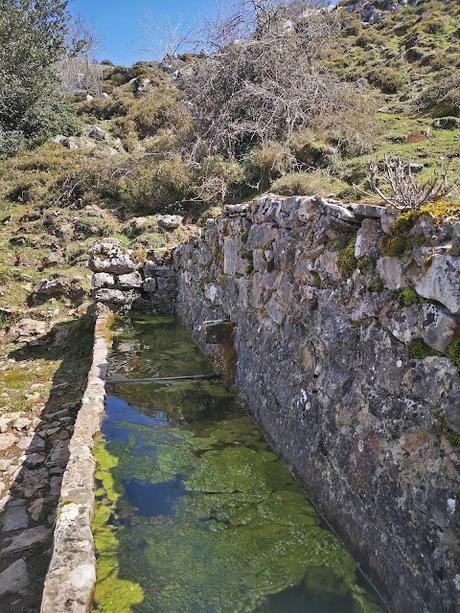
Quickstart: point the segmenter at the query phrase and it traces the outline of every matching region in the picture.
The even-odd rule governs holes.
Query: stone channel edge
[[[45,581],[41,607],[41,613],[86,613],[90,608],[96,582],[96,558],[91,525],[94,508],[94,477],[96,464],[92,454],[95,435],[99,433],[105,406],[105,383],[110,345],[110,326],[112,314],[102,313],[97,316],[95,324],[92,363],[88,376],[87,384],[77,418],[73,435],[69,447],[69,459],[63,478],[53,541],[53,554]]]

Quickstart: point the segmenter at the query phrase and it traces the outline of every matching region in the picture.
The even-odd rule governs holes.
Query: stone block
[[[225,345],[233,340],[235,325],[234,323],[228,320],[214,320],[203,322],[202,328],[204,341],[208,344],[212,344]]]
[[[434,255],[431,260],[429,268],[416,282],[415,289],[419,295],[425,298],[436,300],[445,306],[451,313],[460,314],[460,258],[451,256],[439,255]]]
[[[382,232],[380,223],[372,219],[364,219],[357,233],[355,247],[355,257],[359,259],[366,256],[376,258],[379,254],[379,243]]]

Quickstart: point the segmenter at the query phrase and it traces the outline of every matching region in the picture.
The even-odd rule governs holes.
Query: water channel
[[[217,378],[171,380],[167,377],[188,377],[213,374],[212,365],[177,322],[171,317],[140,317],[116,320],[109,376],[111,380],[166,378],[158,382],[112,383],[107,386],[106,412],[101,437],[96,446],[96,507],[93,529],[97,553],[97,584],[92,610],[107,613],[377,613],[384,610],[340,541],[324,524],[286,468],[271,451],[260,432],[243,410],[234,396]]]

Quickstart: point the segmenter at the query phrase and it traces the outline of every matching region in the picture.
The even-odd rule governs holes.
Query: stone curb
[[[96,581],[96,560],[91,525],[94,507],[94,485],[95,461],[92,455],[95,435],[99,432],[104,411],[105,389],[105,380],[110,342],[107,333],[110,323],[110,315],[103,313],[97,317],[94,333],[93,358],[86,388],[69,447],[69,460],[63,478],[54,534],[53,553],[45,582],[41,609],[41,613],[86,613],[90,608]]]

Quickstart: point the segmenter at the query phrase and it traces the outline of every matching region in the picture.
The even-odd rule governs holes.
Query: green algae
[[[142,603],[144,599],[144,591],[139,583],[121,578],[120,573],[119,543],[116,528],[108,522],[115,511],[116,504],[121,494],[117,487],[111,471],[118,465],[118,459],[107,451],[103,442],[99,440],[93,451],[97,464],[96,478],[102,484],[98,491],[100,500],[96,506],[92,524],[92,528],[97,556],[97,581],[94,599],[93,611],[103,611],[107,613],[125,612],[130,613],[135,605]]]
[[[116,386],[107,400],[107,415],[102,429],[106,437],[95,446],[97,490],[97,501],[93,524],[97,556],[97,583],[93,610],[106,613],[246,612],[279,613],[290,610],[313,612],[316,601],[343,613],[376,613],[380,610],[373,598],[358,582],[356,565],[335,535],[321,525],[320,519],[287,469],[271,451],[253,422],[244,414],[232,395],[220,384],[203,381],[147,386]],[[165,486],[175,492],[164,511],[150,512],[129,498],[129,486],[134,482],[148,496],[162,497]],[[290,608],[296,598],[302,608]]]

